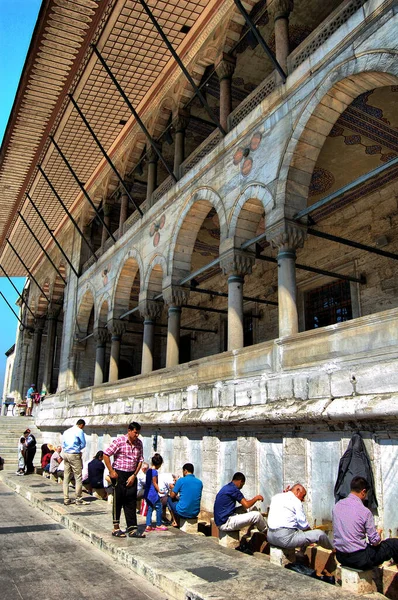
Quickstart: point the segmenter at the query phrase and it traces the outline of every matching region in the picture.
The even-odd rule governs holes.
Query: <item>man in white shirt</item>
[[[268,527],[267,538],[269,543],[280,548],[293,548],[300,547],[303,549],[310,544],[315,543],[327,549],[334,549],[326,534],[321,530],[311,530],[303,509],[302,504],[306,495],[306,489],[300,484],[295,484],[292,488],[282,493],[277,494],[272,497],[268,518]]]
[[[82,493],[82,452],[86,446],[86,441],[84,432],[85,422],[83,419],[79,419],[76,424],[65,431],[62,437],[62,455],[64,463],[64,481],[63,488],[65,505],[70,505],[71,501],[69,497],[69,484],[73,475],[75,480],[76,498],[76,505],[88,504],[83,500]]]

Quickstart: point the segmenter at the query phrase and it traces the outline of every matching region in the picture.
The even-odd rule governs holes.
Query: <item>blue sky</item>
[[[31,38],[42,0],[0,0],[0,134],[0,140],[2,140],[8,121]],[[1,325],[0,348],[0,397],[2,396],[5,365],[6,361],[5,352],[14,344],[18,322],[0,295],[0,319]],[[0,289],[9,302],[13,307],[18,296],[6,278],[2,276],[0,280]],[[13,282],[19,290],[23,290],[24,278],[14,278]],[[18,306],[14,310],[18,313]]]

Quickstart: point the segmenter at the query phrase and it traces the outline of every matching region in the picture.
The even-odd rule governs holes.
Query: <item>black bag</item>
[[[299,563],[290,563],[285,566],[285,568],[293,571],[300,574],[314,578],[317,578],[316,571],[313,569],[303,564]]]

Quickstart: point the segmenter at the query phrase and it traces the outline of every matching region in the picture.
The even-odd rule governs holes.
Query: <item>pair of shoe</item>
[[[75,503],[74,499],[73,501],[69,499],[65,499],[67,500],[64,500],[64,505],[67,506],[71,505],[71,504]]]
[[[15,474],[19,476],[23,476],[24,474],[24,472],[22,471],[17,471]]]
[[[76,505],[87,505],[90,503],[82,499],[76,499],[76,502],[75,500]]]
[[[168,529],[169,528],[163,525],[161,525],[159,526],[154,527],[150,526],[146,526],[145,531],[145,532],[158,531],[167,531]]]

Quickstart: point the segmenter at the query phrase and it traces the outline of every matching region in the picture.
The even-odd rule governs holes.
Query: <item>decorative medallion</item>
[[[111,264],[110,264],[102,271],[101,275],[104,287],[105,286],[108,284],[108,273],[109,273],[111,268]]]
[[[332,173],[329,171],[320,167],[315,167],[312,176],[309,192],[309,196],[311,197],[319,194],[324,193],[332,187],[334,183],[335,179]]]
[[[251,139],[248,147],[239,147],[236,151],[233,156],[233,164],[237,165],[241,163],[241,172],[245,177],[249,174],[252,168],[253,163],[253,159],[249,156],[250,152],[255,152],[259,147],[261,143],[262,135],[260,132],[255,132]]]
[[[149,233],[150,237],[153,237],[153,243],[154,247],[157,247],[160,241],[160,230],[164,227],[166,219],[164,213],[160,218],[158,222],[155,222],[151,224],[150,231]]]

